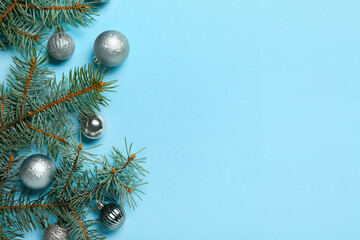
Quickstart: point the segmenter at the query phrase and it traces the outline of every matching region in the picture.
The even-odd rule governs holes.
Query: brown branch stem
[[[73,6],[38,6],[30,5],[23,3],[19,3],[19,0],[14,0],[12,4],[0,15],[0,22],[3,22],[10,13],[16,9],[16,7],[20,6],[20,7],[28,9],[41,10],[78,10],[84,13],[84,9],[86,10],[91,8],[91,7],[85,4],[80,4],[80,1],[79,1]],[[26,33],[23,33],[23,35],[26,35]],[[31,36],[30,34],[29,37]]]
[[[2,237],[3,235],[4,240],[9,240],[3,231],[3,230],[0,226],[0,233]]]
[[[68,141],[67,140],[63,138],[50,133],[44,131],[40,129],[38,129],[28,124],[25,124],[26,126],[27,127],[34,130],[35,131],[39,132],[43,134],[51,137],[60,141],[64,143],[68,143]]]
[[[38,204],[22,205],[0,206],[0,210],[5,210],[20,209],[37,208],[55,207],[63,206],[67,206],[70,204],[66,203],[62,203],[58,202],[58,203]]]
[[[2,125],[2,121],[3,123],[2,118],[2,117],[4,113],[4,109],[6,96],[4,92],[1,94],[3,95],[2,100],[1,106],[0,121],[0,125]]]
[[[79,1],[73,6],[37,6],[25,4],[23,3],[19,4],[21,7],[29,9],[42,10],[75,10],[90,9],[90,6],[86,5],[87,4],[80,5],[80,1]]]
[[[84,232],[85,236],[87,240],[90,240],[89,236],[85,227],[78,214],[71,208],[70,208],[75,217],[79,223],[81,227]]]
[[[35,40],[38,41],[40,40],[40,37],[35,36],[25,32],[20,31],[16,29],[12,29],[14,28],[10,29],[17,33],[23,35],[27,37]]]
[[[35,68],[36,64],[36,60],[35,56],[32,60],[29,74],[28,79],[26,86],[26,88],[24,92],[23,98],[22,113],[24,113],[26,102],[26,98],[28,94],[29,89],[31,81],[32,81],[33,75]]]
[[[14,0],[12,4],[0,15],[0,22],[4,21],[5,18],[17,7],[18,1],[19,0]]]
[[[35,40],[38,41],[41,39],[38,37],[25,32],[20,31],[14,28],[11,28],[9,29],[19,34],[23,35],[27,37]],[[4,24],[3,26],[6,28],[10,28],[8,26]]]
[[[11,167],[14,161],[14,156],[11,156],[10,161],[10,162],[6,171],[4,175],[3,179],[1,179],[0,184],[1,186],[5,181],[6,179],[8,174],[9,174]]]
[[[120,170],[120,174],[128,165],[128,163],[129,165],[131,161],[135,159],[136,155],[137,154],[133,154],[129,157],[128,158],[128,159],[126,163],[124,165]]]
[[[70,173],[64,186],[60,194],[63,194],[65,192],[66,188],[68,185],[70,181],[72,175],[76,167],[77,162],[79,158],[80,154],[81,151],[83,146],[81,142],[80,145],[79,144],[78,149],[76,157],[74,161],[73,166]]]
[[[102,81],[101,83],[97,83],[89,87],[71,94],[69,94],[66,96],[44,106],[34,111],[32,111],[16,119],[11,122],[4,125],[0,127],[0,132],[2,132],[14,126],[27,119],[31,118],[36,115],[48,109],[67,101],[75,97],[83,94],[95,89],[101,90],[100,88],[106,84]]]

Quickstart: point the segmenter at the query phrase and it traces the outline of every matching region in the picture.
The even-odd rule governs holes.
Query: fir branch
[[[91,220],[87,219],[87,215],[91,212],[91,209],[87,210],[84,210],[84,207],[75,208],[73,207],[68,207],[66,212],[58,219],[64,223],[67,230],[71,239],[84,240],[102,240],[106,238],[97,230],[93,228],[94,225],[100,223],[96,220]]]
[[[43,228],[48,225],[48,214],[55,216],[60,221],[65,223],[71,237],[81,240],[86,240],[90,239],[99,240],[106,239],[96,230],[91,227],[98,222],[86,219],[87,212],[91,211],[90,207],[93,200],[98,199],[103,202],[104,198],[114,201],[118,200],[123,204],[123,198],[119,199],[117,193],[127,191],[131,193],[136,193],[124,184],[128,183],[123,179],[129,179],[130,185],[134,185],[132,179],[134,175],[127,175],[131,172],[138,172],[133,169],[135,166],[142,171],[144,170],[138,164],[143,160],[136,158],[137,154],[130,154],[125,161],[124,155],[119,155],[118,150],[111,155],[116,164],[110,165],[109,161],[104,157],[101,164],[106,168],[102,170],[95,170],[95,175],[91,174],[81,173],[82,162],[99,163],[97,159],[91,159],[87,157],[87,153],[82,151],[82,144],[78,144],[77,151],[66,153],[59,167],[60,171],[57,176],[57,180],[50,192],[41,193],[37,200],[30,200],[28,192],[23,191],[17,200],[14,195],[0,197],[0,221],[2,217],[6,223],[12,220],[12,225],[24,231],[29,231],[36,228],[37,223]],[[74,184],[69,194],[59,198],[57,192],[61,189],[66,192]],[[133,198],[128,196],[127,199],[132,209],[135,205]],[[68,169],[71,159],[73,159],[72,168]],[[63,175],[68,170],[67,176],[65,181]],[[76,192],[76,188],[81,188]],[[126,150],[130,152],[131,148]],[[114,166],[117,166],[114,172]],[[87,186],[91,187],[88,190]]]
[[[83,146],[81,142],[78,147],[77,155],[76,155],[73,166],[71,170],[64,186],[63,189],[60,194],[62,195],[65,192],[66,188],[68,185],[70,181],[71,177],[73,174],[75,170],[80,156],[80,151],[81,153]]]
[[[14,28],[10,28],[13,31],[19,34],[27,37],[34,40],[39,41],[40,39],[40,37],[35,35],[33,35],[29,33],[23,32],[19,30]],[[9,28],[8,26],[4,24],[3,26],[6,28]]]
[[[19,233],[20,232],[19,229],[15,229],[11,226],[6,226],[10,224],[7,224],[3,222],[1,223],[0,221],[0,239],[3,240],[16,240],[23,239],[24,237],[24,235]]]
[[[77,1],[75,5],[71,6],[38,6],[25,4],[23,3],[22,3],[18,5],[24,8],[40,10],[78,10],[83,11],[83,9],[90,9],[90,6],[89,6],[85,4],[80,4],[80,1]]]
[[[104,81],[105,75],[104,71],[92,64],[70,71],[69,76],[63,76],[61,81],[56,83],[53,71],[45,67],[47,59],[32,50],[23,55],[24,59],[14,58],[14,65],[10,70],[11,74],[7,78],[7,86],[0,84],[1,117],[0,134],[0,171],[0,227],[3,231],[0,235],[0,239],[4,238],[3,234],[9,239],[15,239],[22,236],[17,235],[17,231],[32,231],[39,226],[44,230],[49,224],[49,215],[53,216],[60,222],[64,223],[72,239],[83,240],[100,240],[105,239],[103,235],[93,228],[97,221],[87,219],[87,214],[93,210],[92,205],[94,200],[119,202],[123,206],[126,200],[132,209],[136,207],[134,197],[143,192],[139,188],[145,183],[142,178],[148,173],[143,167],[145,158],[138,157],[139,151],[132,154],[132,144],[128,146],[125,139],[126,154],[122,154],[118,149],[114,148],[112,154],[108,156],[104,156],[100,159],[84,150],[82,144],[78,144],[76,136],[77,130],[71,117],[83,112],[91,113],[108,104],[108,100],[102,93],[112,91],[114,81]],[[59,164],[53,185],[49,191],[44,191],[33,201],[30,194],[26,187],[21,193],[17,188],[18,183],[19,165],[25,157],[16,155],[21,151],[29,152],[30,146],[49,153],[57,159]],[[83,170],[84,165],[96,167],[92,170]],[[60,152],[63,158],[56,158]]]
[[[16,8],[18,4],[18,0],[14,0],[12,4],[3,12],[4,13],[0,15],[0,22],[4,21],[5,18]]]
[[[70,92],[65,96],[41,107],[36,110],[28,112],[27,114],[23,115],[16,119],[0,127],[0,132],[2,132],[22,122],[27,119],[31,118],[40,113],[44,111],[57,105],[61,104],[74,98],[80,95],[82,95],[91,91],[96,90],[100,92],[103,92],[102,87],[103,87],[107,84],[104,82],[97,82],[97,78],[94,78],[94,82],[93,85],[86,88],[70,94]]]
[[[83,231],[87,240],[90,240],[88,233],[84,225],[79,216],[75,211],[74,209],[70,208],[70,209],[79,223],[81,227],[81,228]]]
[[[3,90],[1,92],[2,97],[1,102],[1,107],[0,120],[0,124],[1,126],[3,122],[2,118],[3,119],[4,108],[6,97],[6,96]]]
[[[10,30],[12,30],[17,33],[24,36],[34,40],[37,41],[41,40],[40,39],[40,37],[35,35],[33,35],[29,33],[23,32],[19,30],[13,28]]]
[[[84,89],[71,94],[68,91],[68,95],[53,102],[43,106],[40,108],[34,111],[29,112],[28,116],[24,116],[24,119],[32,117],[37,114],[62,103],[70,100],[80,95],[82,95],[90,91],[95,90],[102,91],[100,88],[106,84],[103,82],[99,82],[101,83],[95,83],[91,86],[88,87]],[[1,133],[1,131],[6,128],[2,128],[0,131]],[[96,78],[93,80],[96,82]]]
[[[125,190],[126,188],[126,192],[127,191],[130,193],[134,193],[134,190],[133,192],[132,188],[125,186],[122,184],[121,185]]]
[[[45,6],[42,0],[37,0],[39,1],[34,1],[30,4],[22,2],[18,4],[19,10],[24,12],[26,14],[30,14],[33,19],[37,19],[41,20],[44,26],[52,28],[55,25],[60,25],[69,24],[76,27],[80,25],[85,27],[89,23],[93,21],[93,19],[91,16],[95,14],[93,10],[95,7],[94,2],[88,2],[86,5],[83,0],[75,1],[77,0],[64,0],[61,4],[52,2],[47,2]]]
[[[25,106],[26,100],[26,98],[28,94],[29,88],[33,75],[36,64],[36,58],[35,56],[32,60],[31,65],[30,74],[29,72],[28,80],[26,84],[26,88],[24,92],[23,98],[22,113],[24,113]]]
[[[68,203],[60,202],[55,202],[57,203],[53,203],[35,204],[18,205],[14,205],[0,206],[0,211],[3,210],[24,209],[35,208],[43,208],[56,207],[60,207],[69,206],[69,204]]]
[[[98,169],[95,165],[94,174],[85,172],[83,177],[84,181],[84,186],[80,183],[78,184],[78,188],[83,189],[76,195],[72,196],[69,200],[72,205],[89,204],[94,200],[103,201],[112,198],[119,199],[120,203],[124,204],[125,200],[128,202],[131,208],[135,208],[136,204],[133,195],[134,194],[140,198],[137,192],[142,193],[139,189],[140,186],[146,184],[138,175],[138,173],[144,176],[147,172],[140,164],[144,163],[144,158],[136,158],[137,154],[138,153],[132,154],[128,151],[128,157],[123,156],[121,152],[115,148],[113,152],[110,156],[114,161],[114,165],[108,161],[107,157],[103,156],[103,161],[93,161],[98,165],[103,166],[103,169]],[[130,149],[131,151],[131,144]]]
[[[43,153],[45,148],[49,156],[57,157],[59,153],[65,145],[69,144],[69,140],[77,131],[70,116],[80,118],[79,114],[83,112],[91,113],[99,109],[101,105],[106,106],[109,100],[102,93],[112,91],[114,81],[103,81],[106,74],[104,71],[92,64],[80,68],[76,68],[70,72],[68,76],[63,76],[62,80],[56,83],[53,71],[45,66],[47,58],[33,51],[27,55],[24,55],[22,59],[14,57],[14,65],[10,70],[11,74],[7,78],[7,88],[0,84],[1,117],[0,134],[0,149],[5,149],[9,155],[15,155],[21,150],[27,150],[31,146]],[[71,144],[68,147],[77,147]]]
[[[55,195],[57,200],[61,201],[70,202],[70,197],[80,194],[81,190],[79,187],[83,182],[86,182],[83,177],[84,170],[81,169],[86,165],[91,166],[93,161],[89,159],[95,159],[96,156],[84,150],[82,144],[76,144],[77,139],[73,139],[71,145],[77,146],[75,150],[72,146],[64,148],[62,159],[59,164],[58,172],[54,186],[52,187],[52,191]]]
[[[17,184],[18,166],[24,159],[25,155],[23,156],[8,156],[2,151],[0,151],[0,160],[1,158],[0,165],[0,201],[3,196],[8,195],[8,196],[13,195],[16,191],[17,193],[16,185],[14,184]]]
[[[0,4],[0,49],[6,48],[9,45],[13,45],[17,51],[26,51],[31,48],[42,44],[41,40],[47,29],[59,26],[64,26],[65,28],[69,25],[76,27],[85,26],[94,21],[93,15],[97,15],[94,10],[97,8],[95,1],[89,1],[85,3],[84,0],[70,0],[54,1],[34,0],[30,1],[16,0],[3,0]]]
[[[68,203],[55,202],[51,194],[40,194],[37,199],[33,200],[30,199],[30,192],[25,189],[21,193],[19,197],[17,197],[14,195],[6,195],[2,196],[0,204],[0,222],[11,223],[11,225],[18,229],[22,231],[29,231],[36,230],[38,224],[44,229],[48,223],[49,215],[55,216],[61,212],[65,211]]]
[[[0,226],[0,234],[4,240],[9,240],[9,239],[5,234],[2,228]]]
[[[123,172],[126,167],[128,166],[131,161],[135,159],[136,155],[137,154],[133,154],[129,157],[128,158],[128,159],[126,163],[122,166],[119,173]]]
[[[15,16],[9,17],[8,21],[0,22],[0,32],[3,37],[2,40],[3,43],[0,49],[6,47],[5,45],[14,45],[15,49],[21,52],[26,52],[34,47],[38,48],[38,46],[42,46],[42,42],[40,40],[45,38],[47,31],[45,27],[39,22],[34,22],[31,18],[24,21],[24,17],[22,16]]]
[[[92,203],[91,202],[97,197],[95,196],[100,194],[96,194],[96,193],[104,188],[108,183],[108,181],[106,181],[93,188],[95,189],[88,190],[72,198],[71,202],[75,205],[76,204],[80,202]]]
[[[66,139],[55,135],[44,131],[40,129],[38,129],[26,123],[25,125],[27,125],[25,126],[33,130],[48,136],[58,140],[64,143],[68,143],[67,144],[69,143],[67,139],[66,141]]]
[[[14,161],[14,156],[11,156],[10,159],[10,161],[6,170],[4,174],[1,174],[4,176],[1,176],[0,181],[0,185],[1,185],[6,181],[6,177],[7,178],[9,173]]]

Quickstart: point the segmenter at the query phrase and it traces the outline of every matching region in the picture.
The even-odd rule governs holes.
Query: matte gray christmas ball
[[[117,66],[124,62],[129,55],[130,47],[128,40],[122,33],[114,30],[110,30],[102,33],[96,38],[94,45],[95,62],[108,66]]]
[[[53,35],[50,38],[47,43],[49,55],[58,60],[65,60],[72,56],[75,50],[75,44],[73,38],[69,35],[63,32],[58,32]]]
[[[34,154],[25,159],[20,168],[20,177],[24,185],[29,188],[33,190],[37,190],[42,189],[50,185],[53,180],[55,176],[56,170],[55,163],[50,159],[46,156],[41,154]]]
[[[116,229],[122,226],[125,221],[126,217],[126,215],[124,209],[118,204],[114,203],[104,204],[99,202],[98,201],[97,206],[100,211],[100,219],[99,219],[103,226],[104,226],[109,229]]]
[[[44,240],[68,240],[69,238],[67,230],[59,225],[60,224],[54,223],[56,224],[51,224],[44,232]]]
[[[97,139],[101,137],[105,133],[106,129],[106,121],[104,117],[99,114],[94,114],[90,115],[82,121],[81,129],[83,134],[87,137],[91,139]]]

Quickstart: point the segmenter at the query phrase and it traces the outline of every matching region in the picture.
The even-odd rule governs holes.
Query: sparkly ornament
[[[104,133],[106,129],[106,122],[104,118],[104,117],[99,114],[94,114],[85,118],[82,122],[82,124],[81,129],[83,134],[87,137],[91,139],[97,139],[101,137]]]
[[[97,207],[100,211],[100,221],[102,225],[109,229],[114,229],[118,228],[122,226],[126,218],[125,212],[123,208],[118,204],[114,203],[104,204],[100,202],[97,202]]]
[[[29,188],[34,190],[38,190],[47,187],[53,180],[56,172],[56,168],[54,162],[46,156],[41,154],[34,154],[25,159],[20,168],[20,177],[24,185]]]
[[[65,33],[60,30],[60,31],[51,36],[49,40],[47,45],[49,54],[54,58],[58,60],[65,60],[72,56],[75,50],[75,44],[73,38],[69,35]]]
[[[59,224],[55,223],[56,224],[51,224],[44,232],[44,240],[68,240],[69,238],[68,234],[66,229],[61,227]]]
[[[95,62],[111,67],[119,65],[125,61],[129,54],[130,48],[128,40],[122,33],[113,30],[109,30],[102,33],[96,38],[94,45]]]

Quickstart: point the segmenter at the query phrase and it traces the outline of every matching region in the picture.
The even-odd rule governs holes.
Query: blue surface
[[[119,79],[118,93],[109,95],[113,102],[102,112],[108,121],[110,130],[99,142],[104,144],[96,152],[108,153],[113,145],[122,147],[124,135],[139,148],[147,145],[148,168],[152,174],[147,178],[151,183],[142,189],[147,193],[135,212],[128,210],[128,218],[122,229],[109,235],[109,239],[143,240],[224,239],[263,240],[354,240],[360,238],[360,147],[360,27],[360,2],[353,0],[336,1],[284,0],[263,1],[257,0],[199,0],[165,1],[155,0],[123,1],[111,0],[100,9],[101,16],[89,28],[69,31],[76,41],[77,47],[74,56],[63,64],[55,66],[59,74],[75,66],[84,64],[91,60],[93,40],[104,30],[115,29],[124,33],[130,41],[131,53],[125,64],[113,70],[108,79]],[[11,53],[2,53],[1,76],[7,74]],[[41,233],[34,233],[26,239],[41,239]]]

